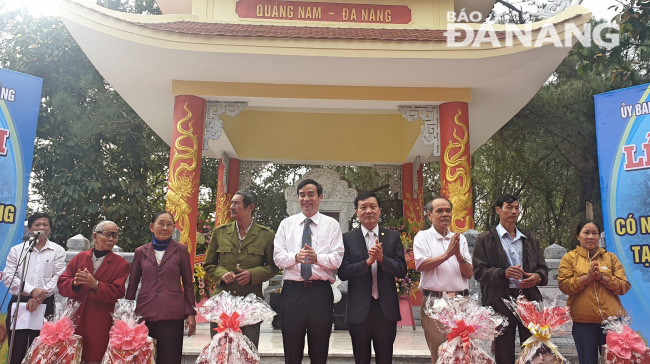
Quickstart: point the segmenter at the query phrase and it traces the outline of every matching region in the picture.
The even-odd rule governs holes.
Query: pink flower
[[[68,339],[74,332],[74,327],[72,322],[69,317],[64,317],[55,323],[49,322],[45,322],[41,330],[40,337],[42,342],[47,345],[52,345],[60,341]]]
[[[623,326],[623,330],[620,334],[614,331],[608,331],[606,339],[607,345],[610,351],[620,358],[630,360],[633,351],[641,354],[647,350],[647,349],[641,337],[628,326]]]
[[[148,330],[144,323],[141,323],[132,328],[122,320],[116,320],[110,331],[110,346],[117,349],[126,350],[132,350],[140,348],[147,340]]]

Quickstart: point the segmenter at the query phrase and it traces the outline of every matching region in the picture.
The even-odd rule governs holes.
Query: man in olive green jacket
[[[216,284],[215,294],[225,290],[236,296],[245,296],[252,293],[263,299],[262,283],[275,276],[279,270],[273,260],[273,252],[274,232],[270,229],[254,222],[251,216],[256,206],[257,196],[253,191],[242,190],[236,192],[231,200],[230,209],[233,222],[219,226],[214,231],[208,247],[204,265],[204,269]],[[242,331],[257,347],[259,342],[260,324],[242,327]],[[214,329],[217,325],[211,322],[211,335],[217,334]]]

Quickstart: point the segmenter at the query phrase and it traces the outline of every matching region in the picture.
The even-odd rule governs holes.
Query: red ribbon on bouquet
[[[463,347],[467,350],[470,346],[469,335],[470,334],[475,332],[474,326],[470,326],[465,324],[464,320],[459,320],[456,322],[456,326],[447,336],[448,340],[450,341],[455,338],[460,336],[462,343]]]
[[[232,329],[236,332],[241,332],[240,325],[240,321],[239,319],[240,315],[236,312],[230,316],[223,312],[220,317],[221,321],[218,326],[215,330],[220,333],[228,329]]]

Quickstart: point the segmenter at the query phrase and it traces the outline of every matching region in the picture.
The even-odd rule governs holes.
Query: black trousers
[[[328,355],[329,343],[333,321],[333,292],[328,281],[315,281],[313,287],[306,287],[300,282],[285,281],[282,289],[281,326],[286,364],[298,364],[302,363],[305,340],[305,333],[307,334],[308,352],[312,364],[326,364]]]
[[[12,355],[9,361],[10,364],[21,364],[26,354],[34,339],[39,336],[41,330],[31,330],[26,329],[22,330],[16,330],[13,348]],[[11,305],[17,301],[17,297],[13,295],[9,302],[6,320],[7,338],[8,339],[5,345],[9,346],[10,344],[12,335],[11,330],[12,327],[11,322],[12,317],[11,314]],[[43,302],[46,306],[45,317],[54,314],[54,297],[52,296],[46,298]],[[32,297],[28,296],[21,296],[21,303],[25,303]]]
[[[388,364],[392,363],[393,347],[396,335],[396,321],[386,321],[380,307],[379,300],[371,299],[368,315],[365,321],[360,324],[348,324],[353,349],[355,364],[370,364],[371,360],[371,343],[374,348],[376,364]]]
[[[157,340],[156,351],[156,364],[178,364],[182,362],[183,333],[184,329],[184,320],[180,320],[168,320],[145,322],[145,323],[149,330],[149,336]]]
[[[495,362],[498,364],[515,364],[515,336],[517,329],[519,332],[520,343],[525,342],[533,334],[511,313],[509,311],[507,316],[509,324],[505,332],[494,340],[495,354]]]

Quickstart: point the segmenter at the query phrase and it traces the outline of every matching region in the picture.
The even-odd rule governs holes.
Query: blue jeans
[[[579,364],[598,364],[598,355],[600,347],[606,343],[606,336],[603,332],[601,324],[593,323],[580,323],[574,322],[572,332],[578,355],[579,360]]]

